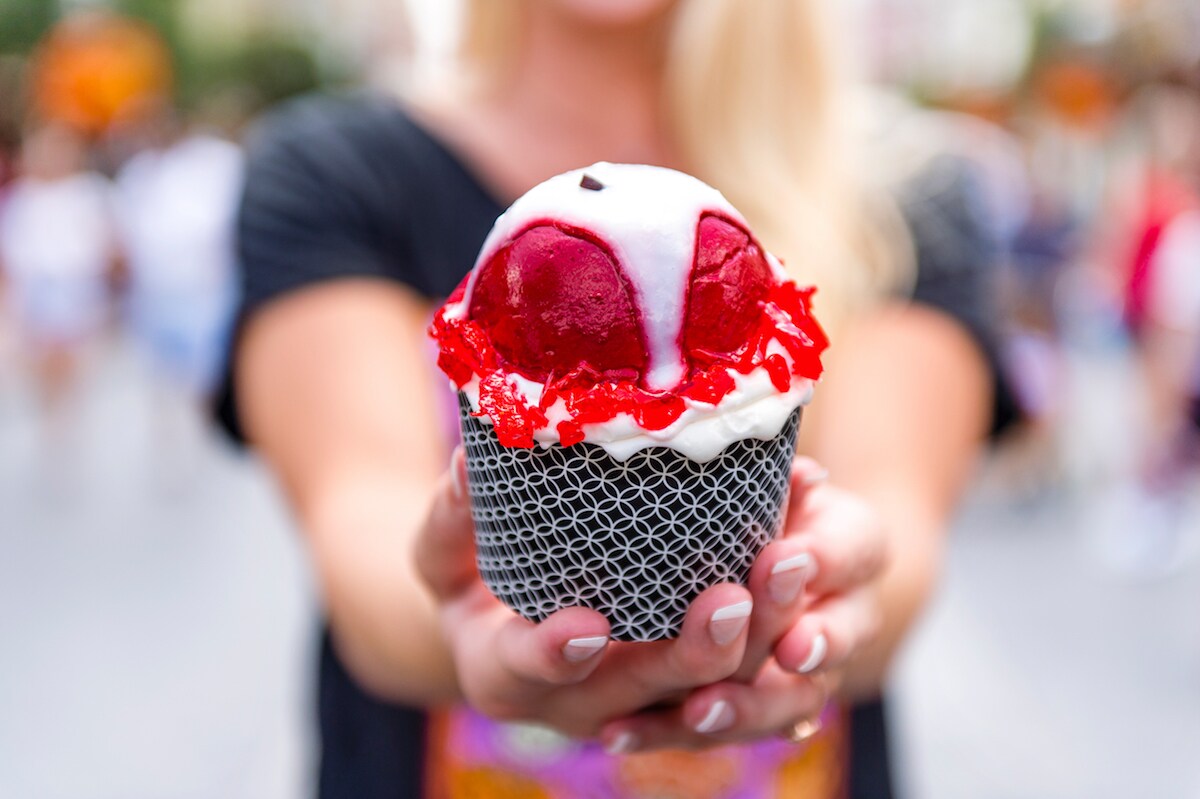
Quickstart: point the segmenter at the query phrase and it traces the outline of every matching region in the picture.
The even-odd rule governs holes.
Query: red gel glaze
[[[683,396],[694,401],[715,405],[735,387],[734,379],[723,365],[709,370],[696,372],[683,392]]]
[[[775,388],[782,393],[786,392],[790,386],[790,375],[787,363],[781,355],[777,354],[772,354],[766,357],[763,364],[766,369]]]
[[[511,369],[539,382],[570,371],[585,362],[604,376],[615,379],[644,373],[647,362],[641,320],[627,283],[609,250],[584,232],[544,222],[525,230],[482,265],[467,314],[488,334],[499,358]]]
[[[585,437],[581,424],[573,420],[567,420],[559,423],[556,429],[558,430],[561,446],[568,447],[583,441]]]
[[[501,444],[512,447],[534,447],[534,434],[548,425],[546,410],[561,399],[569,418],[556,426],[560,442],[566,447],[584,440],[584,425],[605,422],[625,412],[647,431],[662,430],[678,419],[687,406],[684,399],[716,405],[736,387],[730,370],[743,374],[766,368],[776,390],[787,392],[794,376],[816,380],[822,374],[821,354],[828,346],[828,339],[810,311],[813,288],[799,288],[790,281],[777,283],[768,268],[766,287],[752,306],[739,306],[732,323],[745,326],[737,346],[727,349],[724,334],[700,333],[701,319],[727,318],[725,311],[689,308],[689,330],[685,330],[685,343],[698,344],[688,351],[689,372],[679,386],[668,392],[649,392],[639,385],[646,358],[636,314],[631,305],[617,314],[637,326],[637,348],[629,344],[629,330],[620,319],[615,322],[626,343],[584,350],[598,359],[561,357],[562,345],[550,360],[535,360],[535,368],[545,373],[545,388],[539,405],[529,406],[506,377],[517,369],[506,362],[513,352],[529,349],[539,332],[527,339],[492,315],[490,329],[477,318],[446,318],[447,309],[462,299],[466,280],[436,316],[430,332],[440,345],[439,366],[460,388],[478,376],[480,414],[491,417]],[[703,218],[698,236],[697,279],[724,271],[746,292],[758,292],[759,266],[752,262],[763,254],[743,231],[724,220],[711,216]],[[505,350],[495,341],[496,329],[511,336]],[[772,341],[787,351],[792,368],[778,351],[767,353]],[[568,333],[582,331],[583,326],[568,322]],[[571,233],[562,238],[591,243]],[[512,267],[505,264],[500,274],[513,275]],[[608,252],[596,246],[615,270]],[[594,253],[583,260],[596,267]],[[630,296],[621,281],[623,302]],[[551,320],[563,318],[548,310]],[[546,284],[565,277],[560,273]],[[707,298],[707,285],[699,294]]]
[[[534,446],[533,433],[546,425],[548,420],[539,409],[528,407],[521,396],[508,381],[502,371],[495,371],[482,380],[480,386],[480,411],[494,420],[505,420],[505,425],[496,424],[497,435],[501,444],[508,447],[530,448]]]
[[[742,228],[723,218],[712,215],[704,215],[697,226],[696,254],[689,291],[683,337],[684,352],[690,355],[694,352],[726,354],[741,348],[745,343],[761,312],[759,306],[768,293],[774,278],[763,251]]]

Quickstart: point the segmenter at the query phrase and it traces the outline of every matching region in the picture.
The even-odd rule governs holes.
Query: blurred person
[[[1067,371],[1059,313],[1055,303],[1077,245],[1078,229],[1052,200],[1042,195],[1035,198],[1031,215],[1014,239],[1006,261],[1001,293],[1005,322],[1004,350],[1007,373],[1021,410],[1022,425],[1020,435],[1011,437],[1005,448],[1002,471],[1007,484],[1017,497],[1032,501],[1052,499],[1067,478],[1066,465],[1061,453],[1060,430],[1066,409],[1065,404]]]
[[[1187,553],[1200,554],[1200,540],[1185,536],[1193,510],[1188,500],[1196,491],[1200,474],[1193,456],[1191,406],[1197,391],[1194,368],[1200,357],[1200,93],[1186,86],[1150,85],[1131,101],[1130,114],[1145,136],[1144,156],[1120,187],[1125,193],[1119,208],[1127,221],[1126,246],[1120,249],[1117,276],[1122,295],[1124,321],[1132,342],[1145,409],[1141,422],[1143,447],[1132,466],[1132,481],[1114,496],[1119,510],[1112,515],[1114,528],[1112,557],[1120,566],[1153,573],[1178,567]]]
[[[87,143],[79,133],[64,125],[50,124],[31,130],[24,140],[18,163],[18,177],[12,182],[0,211],[0,265],[5,279],[8,305],[14,318],[24,351],[32,363],[42,411],[44,452],[53,460],[60,459],[70,421],[67,406],[84,346],[100,332],[109,311],[109,280],[116,259],[111,219],[109,181],[86,168]]]
[[[950,169],[936,173],[914,193],[909,236],[888,238],[870,221],[840,120],[846,89],[836,78],[835,45],[817,2],[795,0],[743,4],[664,0],[469,3],[459,80],[396,97],[371,95],[293,103],[264,124],[251,147],[239,229],[245,295],[224,422],[254,444],[280,476],[305,533],[323,584],[329,625],[320,660],[321,797],[596,796],[891,796],[884,710],[876,701],[892,654],[934,585],[947,518],[993,416],[999,386],[987,334],[987,289],[977,216]],[[694,602],[679,640],[645,645],[608,644],[604,618],[576,607],[536,625],[518,619],[487,594],[475,571],[461,454],[452,457],[445,422],[453,398],[434,374],[425,333],[432,307],[464,277],[494,219],[514,198],[547,177],[600,159],[681,167],[721,189],[802,280],[822,287],[818,313],[831,323],[836,350],[818,400],[806,412],[801,449],[825,462],[839,487],[798,483],[784,535],[757,561],[751,587],[717,586]],[[817,563],[805,593],[773,598],[763,585],[775,565],[807,552]],[[704,628],[713,609],[749,599],[755,614],[729,646],[714,642]],[[803,459],[796,467],[814,483],[821,475]],[[915,249],[915,289],[903,254]],[[580,657],[581,640],[605,643]]]
[[[124,164],[117,175],[114,207],[127,273],[128,313],[134,338],[143,348],[155,373],[156,411],[160,428],[155,447],[182,467],[198,452],[197,411],[210,396],[220,371],[236,301],[234,221],[242,180],[242,155],[238,146],[220,137],[188,129],[170,113],[163,113],[155,126],[158,133],[143,143],[143,149]]]

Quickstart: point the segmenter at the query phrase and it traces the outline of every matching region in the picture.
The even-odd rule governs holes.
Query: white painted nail
[[[809,487],[825,482],[830,478],[830,472],[828,468],[822,467],[820,471],[816,472],[802,480],[802,485]]]
[[[591,658],[605,648],[609,639],[605,636],[595,636],[577,638],[567,641],[562,650],[565,659],[573,663],[581,663]]]
[[[618,734],[605,748],[605,752],[610,755],[624,754],[633,751],[636,747],[637,740],[633,733],[626,731]]]
[[[467,492],[467,487],[465,483],[465,467],[460,467],[461,448],[456,448],[451,459],[451,471],[453,495],[457,501],[461,501],[465,499]]]
[[[739,636],[746,626],[753,608],[753,602],[748,600],[736,604],[721,608],[714,612],[710,619],[709,626],[710,636],[718,645],[723,646],[730,644]]]
[[[710,708],[707,714],[694,728],[697,733],[706,734],[724,730],[732,726],[734,719],[734,713],[732,708],[725,700],[717,700]]]
[[[826,656],[828,649],[828,642],[826,637],[823,633],[819,633],[813,640],[812,647],[808,656],[802,664],[797,668],[797,672],[801,674],[806,674],[812,672],[820,666]]]
[[[806,552],[781,561],[772,568],[767,583],[768,591],[774,601],[780,604],[790,604],[798,597],[807,582],[815,572],[813,568],[814,562],[812,556]]]

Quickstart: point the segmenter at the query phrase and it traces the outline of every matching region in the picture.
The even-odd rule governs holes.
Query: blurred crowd
[[[72,398],[80,369],[96,343],[116,334],[133,340],[153,372],[162,397],[156,404],[164,447],[179,434],[178,408],[196,410],[213,389],[223,360],[236,299],[233,226],[241,184],[240,128],[257,108],[314,84],[302,76],[282,92],[262,91],[262,75],[248,66],[189,100],[188,54],[173,41],[164,13],[175,3],[144,4],[152,14],[135,16],[97,5],[61,14],[56,4],[0,4],[0,26],[36,22],[41,5],[43,32],[32,24],[28,42],[9,42],[10,53],[0,53],[0,189],[0,342],[7,337],[36,390],[40,411],[40,450],[52,481],[68,466],[74,414]]]
[[[977,165],[981,209],[997,241],[996,286],[1003,317],[1006,369],[1027,423],[1002,450],[999,465],[1011,501],[1076,498],[1087,506],[1097,556],[1119,571],[1144,576],[1170,572],[1200,549],[1196,502],[1200,436],[1200,7],[1188,2],[1075,2],[954,4],[880,1],[866,3],[872,68],[883,83],[901,89],[935,116],[952,116],[935,147],[962,154]]]
[[[1034,502],[1044,492],[1081,489],[1098,498],[1098,544],[1115,565],[1141,570],[1169,568],[1188,553],[1189,502],[1200,472],[1200,7],[1187,0],[947,3],[940,0],[861,0],[850,5],[864,53],[863,68],[913,123],[891,128],[893,141],[953,153],[972,164],[980,212],[994,239],[996,290],[1003,304],[1006,368],[1027,422],[1005,447],[998,468],[1013,497]],[[314,68],[322,58],[317,36],[310,54],[241,59],[242,70],[220,72],[181,43],[181,2],[88,4],[64,14],[56,3],[0,2],[0,21],[27,35],[0,44],[0,176],[0,279],[5,334],[39,390],[45,451],[52,454],[69,429],[71,384],[90,343],[116,330],[138,343],[165,389],[198,405],[212,391],[227,343],[236,293],[233,223],[240,187],[238,136],[255,110],[286,95],[315,87],[339,70]],[[365,79],[392,79],[416,45],[408,27],[381,46],[376,35],[359,43],[367,56],[346,59]],[[363,1],[329,4],[325,39],[352,42],[379,5]],[[196,84],[197,63],[204,75],[231,74],[223,86]],[[1080,402],[1079,392],[1113,398],[1112,402]]]
[[[843,4],[859,48],[856,61],[874,87],[869,100],[895,162],[949,155],[969,168],[974,212],[990,236],[995,295],[1000,304],[1003,369],[1023,419],[988,458],[987,484],[1009,508],[1074,502],[1095,559],[1118,575],[1155,580],[1200,560],[1200,3],[1195,0],[857,0]],[[46,483],[69,483],[82,377],[99,352],[116,340],[139,353],[156,391],[152,439],[159,448],[195,447],[192,434],[216,388],[232,332],[238,292],[235,223],[242,182],[242,141],[258,111],[295,93],[423,78],[444,52],[453,3],[430,0],[247,0],[242,5],[275,9],[240,32],[236,48],[224,29],[208,37],[186,28],[206,0],[120,0],[100,1],[0,0],[0,410],[15,379],[36,395],[39,468]]]

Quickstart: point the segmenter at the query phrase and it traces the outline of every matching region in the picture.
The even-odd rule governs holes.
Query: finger
[[[744,681],[752,679],[769,656],[776,641],[794,622],[801,609],[805,586],[816,575],[815,559],[799,544],[785,537],[767,546],[756,560],[747,581],[756,603],[744,659],[734,679]],[[788,505],[784,509],[784,519],[788,518],[791,506],[803,507],[808,492],[828,479],[828,471],[815,460],[804,455],[793,458]]]
[[[445,600],[458,594],[478,579],[475,557],[474,528],[468,496],[465,457],[462,448],[458,446],[453,453],[449,470],[442,477],[435,492],[431,507],[417,536],[414,554],[419,572],[437,598]]]
[[[737,669],[742,658],[753,605],[749,592],[740,585],[722,584],[704,591],[691,605],[677,640],[643,643],[623,643],[612,647],[605,656],[594,658],[595,664],[575,671],[563,663],[564,646],[572,642],[588,646],[576,638],[597,636],[599,627],[588,626],[587,613],[603,619],[592,611],[576,608],[558,612],[540,625],[513,619],[504,628],[499,649],[503,677],[488,671],[490,679],[478,696],[467,695],[486,714],[505,719],[518,718],[536,704],[542,717],[555,719],[555,726],[577,736],[595,735],[598,725],[609,719],[627,715],[656,704],[682,701],[687,691],[725,679]],[[562,624],[540,641],[534,637],[554,621]],[[469,655],[484,661],[496,658],[496,652],[477,651]]]
[[[538,688],[571,685],[583,680],[594,671],[609,643],[609,623],[602,614],[585,608],[575,607],[560,610],[538,624],[519,617],[513,617],[501,629],[497,638],[495,656],[500,666],[521,683]]]
[[[779,642],[775,650],[775,659],[784,670],[802,674],[818,673],[841,665],[878,635],[881,622],[879,609],[871,592],[859,591],[851,594],[830,598],[811,609]]]
[[[743,658],[753,607],[753,598],[745,587],[728,582],[707,589],[693,601],[684,620],[680,635],[674,640],[623,647],[619,655],[611,658],[611,673],[604,676],[612,680],[616,695],[608,697],[613,715],[619,715],[684,691],[726,679],[735,673]],[[604,670],[610,670],[610,663],[605,663]]]
[[[748,586],[754,599],[755,607],[743,662],[733,679],[746,682],[754,678],[762,665],[771,654],[776,642],[794,625],[803,609],[803,600],[806,585],[815,573],[815,560],[798,540],[781,539],[768,544],[756,560],[749,575]]]
[[[817,485],[806,492],[798,505],[793,506],[782,538],[795,542],[813,557],[812,575],[805,589],[811,594],[821,595],[849,590],[873,580],[883,569],[887,561],[887,538],[882,523],[869,505],[852,494],[830,485]]]
[[[799,720],[817,716],[825,707],[829,695],[822,679],[807,678],[787,673],[774,664],[769,664],[752,685],[725,682],[695,691],[680,707],[642,713],[607,724],[601,731],[601,741],[610,752],[646,751],[665,748],[699,749],[732,743],[760,740],[774,736]]]
[[[556,612],[539,624],[515,615],[509,609],[496,605],[460,614],[453,637],[463,690],[471,704],[484,713],[497,718],[511,720],[529,717],[538,711],[537,700],[557,688],[582,682],[597,668],[609,643],[609,623],[600,613],[582,608],[569,608]]]
[[[829,470],[813,458],[798,455],[794,458],[791,471],[792,489],[798,488],[802,490],[822,483],[828,480],[830,476]]]
[[[784,520],[783,529],[788,528],[792,508],[801,506],[805,496],[810,489],[827,481],[829,477],[829,471],[813,458],[797,454],[793,459],[789,479],[789,489],[786,495],[781,516]]]

